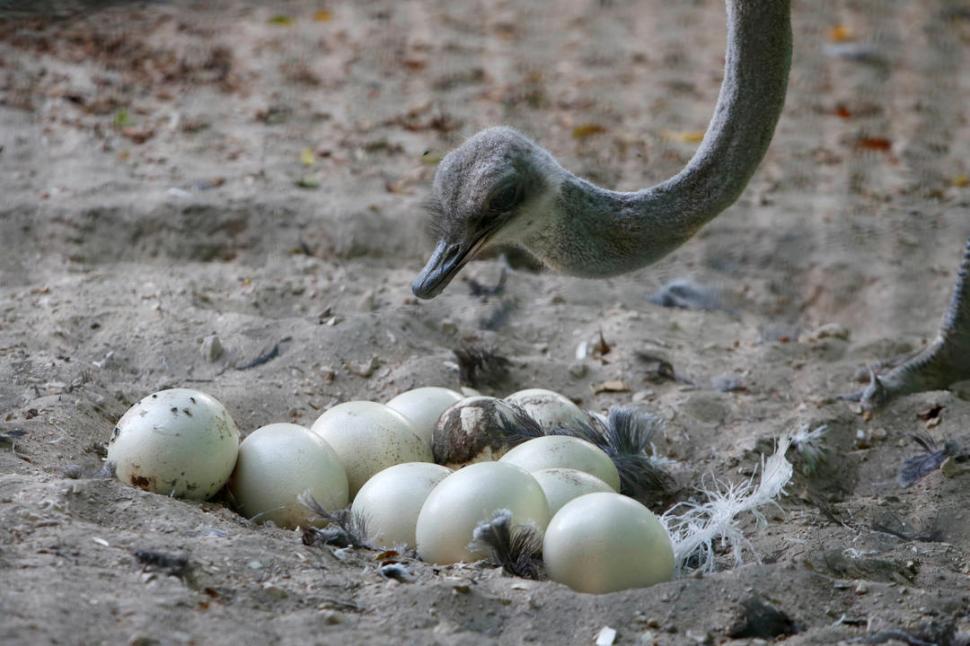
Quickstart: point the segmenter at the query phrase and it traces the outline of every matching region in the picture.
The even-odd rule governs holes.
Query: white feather
[[[701,488],[708,501],[703,503],[683,502],[668,510],[660,519],[667,529],[674,546],[676,574],[681,575],[698,570],[709,572],[714,571],[714,545],[716,541],[731,548],[737,566],[741,564],[744,550],[752,551],[750,543],[739,526],[739,517],[747,511],[755,518],[759,527],[763,527],[768,523],[761,509],[766,505],[777,505],[776,501],[793,476],[793,465],[784,457],[792,439],[784,435],[778,442],[775,452],[766,460],[762,458],[761,478],[756,487],[753,478],[738,484],[728,484],[711,477],[711,486]]]

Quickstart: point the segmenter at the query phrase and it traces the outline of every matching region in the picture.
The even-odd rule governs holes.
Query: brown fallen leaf
[[[605,133],[607,131],[605,127],[596,123],[584,123],[574,127],[572,131],[572,137],[577,140],[582,140],[592,136]]]
[[[124,136],[136,144],[142,144],[154,137],[156,133],[154,129],[149,127],[142,128],[132,127],[124,127],[121,131],[123,136]]]
[[[611,380],[602,383],[593,385],[592,388],[594,394],[598,394],[606,392],[617,393],[630,392],[630,388],[622,381],[618,380]]]
[[[665,139],[682,143],[697,144],[703,140],[705,132],[703,131],[677,131],[663,130],[662,135]]]
[[[868,137],[864,136],[856,139],[854,146],[859,149],[887,152],[891,151],[892,147],[892,143],[890,139],[883,137]]]
[[[331,11],[324,9],[315,11],[313,15],[313,20],[317,22],[329,22],[333,19],[333,15]]]
[[[848,26],[839,24],[830,28],[828,32],[828,37],[831,42],[838,43],[853,41],[855,38],[853,31]]]
[[[602,356],[608,354],[612,348],[606,341],[603,334],[602,329],[599,329],[599,338],[593,345],[592,350],[593,356]]]
[[[945,407],[939,404],[934,404],[917,412],[917,417],[923,421],[928,422],[934,419],[939,419],[939,418],[944,408]]]

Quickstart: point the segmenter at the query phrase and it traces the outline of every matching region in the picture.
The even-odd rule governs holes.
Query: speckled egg
[[[435,462],[454,468],[475,462],[496,460],[512,447],[525,441],[542,435],[541,429],[523,410],[502,400],[491,397],[480,396],[467,398],[451,406],[440,416],[432,438],[432,448]]]
[[[549,468],[532,472],[533,476],[542,488],[549,505],[550,515],[555,515],[561,507],[570,501],[583,495],[600,492],[615,493],[614,489],[600,479],[586,472],[569,468]]]
[[[589,423],[588,415],[568,398],[551,390],[533,388],[519,391],[508,396],[504,400],[522,408],[537,422],[544,432],[548,433],[560,428],[569,428]]]
[[[557,436],[553,435],[530,440],[509,451],[501,460],[521,467],[530,472],[559,467],[576,469],[590,474],[598,478],[617,491],[621,487],[619,473],[610,457],[602,450],[589,442],[570,436]]]
[[[118,422],[108,443],[107,460],[113,465],[117,478],[127,484],[156,493],[197,500],[207,499],[221,489],[228,479],[236,462],[239,443],[239,431],[225,407],[214,398],[197,390],[178,388],[157,392],[144,398],[129,409]]]

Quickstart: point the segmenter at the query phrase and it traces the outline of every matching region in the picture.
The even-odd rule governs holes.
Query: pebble
[[[587,374],[588,370],[588,365],[581,361],[577,361],[570,364],[568,370],[570,375],[577,379],[583,377]]]
[[[214,334],[207,336],[202,340],[200,351],[203,358],[210,363],[216,361],[224,355],[224,348],[218,336]]]
[[[807,335],[807,340],[811,341],[815,341],[827,338],[833,338],[848,341],[851,335],[850,330],[844,325],[837,323],[828,323],[820,326]]]
[[[612,646],[616,640],[617,632],[616,630],[608,626],[604,626],[597,635],[595,642],[595,646]]]

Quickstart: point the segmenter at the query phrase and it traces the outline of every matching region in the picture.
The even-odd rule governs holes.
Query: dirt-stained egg
[[[418,516],[427,497],[437,484],[450,474],[452,470],[436,464],[424,462],[415,462],[396,465],[383,470],[372,477],[361,488],[353,502],[352,513],[362,520],[367,539],[376,546],[391,548],[400,546],[415,547],[415,532]]]
[[[614,493],[592,493],[577,498],[565,504],[551,519],[545,533],[543,543],[543,561],[549,577],[580,592],[603,593],[649,586],[672,579],[674,570],[673,548],[669,535],[656,516],[640,503],[628,497]]]
[[[496,460],[512,447],[525,441],[542,435],[541,429],[523,410],[500,399],[483,396],[465,398],[448,408],[439,418],[432,437],[432,448],[435,462],[454,468],[476,462]]]
[[[614,463],[604,451],[589,442],[574,437],[553,435],[530,440],[512,449],[502,457],[501,461],[517,465],[530,472],[551,468],[572,468],[588,473],[600,479],[617,492],[620,488],[620,480],[619,473]]]
[[[107,450],[107,461],[113,465],[118,480],[135,487],[161,494],[197,500],[207,499],[221,489],[228,479],[236,462],[240,433],[225,407],[214,398],[197,390],[177,388],[157,392],[142,399],[125,413],[114,428]]]
[[[297,498],[306,490],[325,510],[336,511],[348,505],[348,479],[336,453],[325,441],[305,427],[289,423],[274,423],[259,428],[247,436],[240,445],[237,463],[229,482],[229,489],[240,513],[245,517],[261,522],[270,520],[282,527],[291,528],[313,524],[313,515]]]
[[[550,516],[555,515],[561,507],[570,501],[583,495],[600,492],[615,493],[614,489],[597,477],[580,470],[569,468],[550,468],[532,472],[533,476],[541,486],[549,504]]]
[[[504,509],[511,512],[513,525],[533,525],[541,534],[549,519],[548,504],[540,486],[530,474],[516,466],[499,462],[482,462],[470,465],[447,476],[431,491],[420,511],[416,527],[416,545],[419,556],[426,561],[443,565],[461,561],[468,562],[486,557],[471,550],[469,546],[475,527],[481,522],[490,520],[497,511]]]
[[[537,422],[544,432],[548,433],[560,428],[571,428],[581,424],[589,424],[588,415],[569,399],[562,395],[550,390],[538,388],[520,390],[508,396],[504,400],[522,408]]]
[[[411,422],[398,412],[383,404],[367,401],[352,401],[337,405],[323,413],[314,423],[311,430],[316,433],[335,450],[347,473],[351,500],[367,480],[377,473],[393,465],[408,462],[432,462],[431,448],[414,432]]]
[[[407,417],[411,422],[416,433],[431,445],[434,428],[442,413],[452,405],[465,398],[460,393],[446,388],[438,387],[422,387],[403,392],[387,402],[387,406]]]

